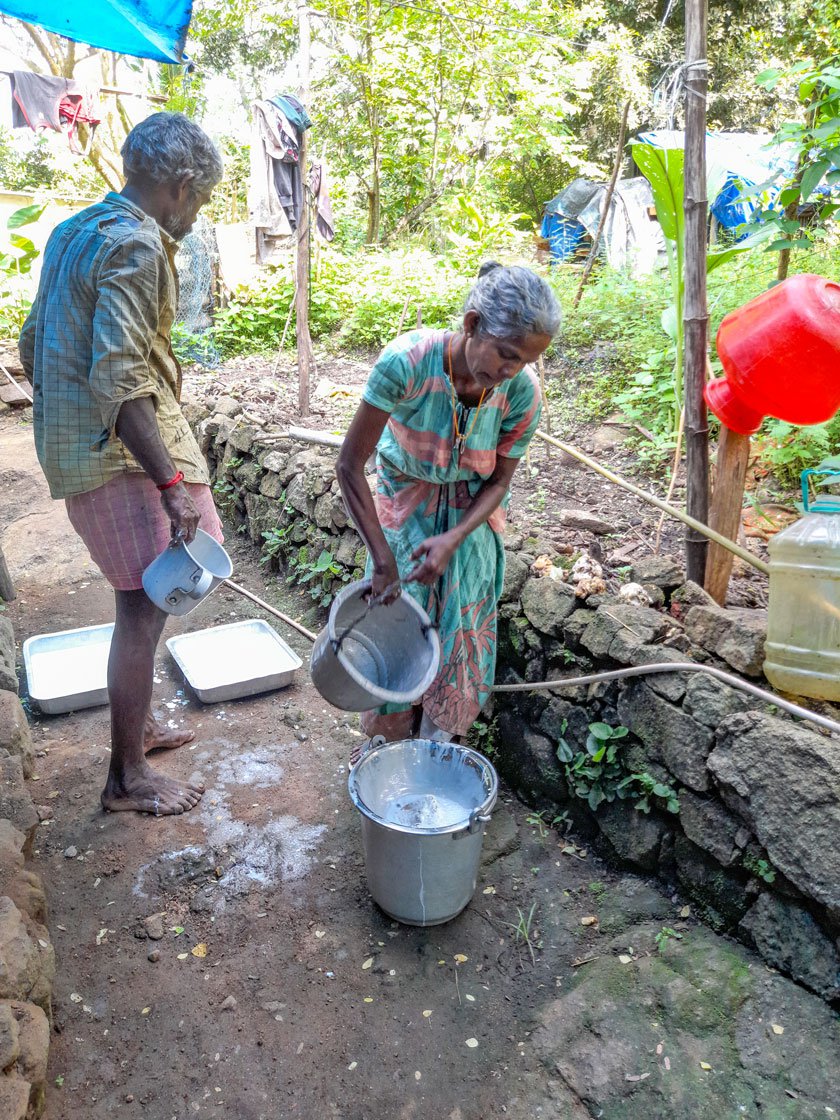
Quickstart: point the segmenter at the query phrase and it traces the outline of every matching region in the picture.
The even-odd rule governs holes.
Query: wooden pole
[[[7,602],[15,601],[16,597],[16,590],[12,579],[3,553],[2,546],[0,546],[0,598]]]
[[[685,238],[684,332],[683,379],[685,406],[686,471],[686,511],[695,520],[707,525],[709,509],[708,419],[704,397],[707,357],[708,314],[706,285],[707,219],[706,155],[705,151],[707,74],[706,48],[707,24],[707,0],[685,0],[686,43],[684,192]],[[690,526],[685,533],[686,575],[702,586],[705,578],[707,543],[701,534]]]
[[[309,324],[310,262],[311,245],[310,198],[307,159],[307,131],[302,129],[300,141],[299,159],[302,182],[303,203],[297,231],[296,254],[296,289],[295,293],[296,331],[299,389],[299,412],[302,419],[310,416],[310,383],[314,360]],[[310,77],[310,29],[308,8],[302,1],[298,5],[299,39],[300,99],[304,104],[308,101]]]
[[[741,522],[743,499],[750,452],[750,437],[733,432],[721,424],[716,461],[715,480],[709,515],[709,524],[716,532],[733,541],[737,540]],[[721,606],[725,603],[734,557],[731,552],[712,542],[708,549],[705,580],[705,588]]]
[[[584,288],[598,255],[598,247],[608,214],[622,162],[630,104],[628,100],[623,107],[615,160],[611,177],[604,199],[603,205],[592,246],[584,266],[583,273],[573,303],[573,308],[577,308]]]

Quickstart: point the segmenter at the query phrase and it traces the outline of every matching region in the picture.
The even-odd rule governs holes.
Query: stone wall
[[[829,1000],[840,1000],[840,741],[781,715],[766,704],[701,672],[676,672],[556,690],[496,693],[479,738],[510,785],[550,821],[573,824],[576,837],[620,864],[676,885],[711,925],[753,945],[768,963]],[[760,612],[722,610],[669,559],[653,558],[630,571],[631,584],[611,595],[590,563],[576,568],[548,544],[512,531],[506,539],[507,568],[500,610],[498,683],[530,682],[665,661],[710,664],[769,689],[762,675],[764,621]],[[333,449],[285,440],[268,441],[244,419],[237,401],[222,398],[188,409],[213,473],[216,498],[293,579],[304,580],[324,605],[341,582],[358,576],[365,554],[344,510],[334,473]],[[617,746],[614,772],[594,779],[586,742],[593,722],[628,730]]]
[[[33,751],[27,719],[18,697],[14,633],[10,622],[0,614],[0,1115],[5,1120],[33,1120],[44,1112],[51,1013],[51,996],[55,967],[54,952],[46,926],[47,906],[41,879],[28,867],[39,817],[24,781],[32,775]]]

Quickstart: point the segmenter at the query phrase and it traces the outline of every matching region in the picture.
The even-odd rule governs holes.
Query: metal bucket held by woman
[[[360,581],[343,588],[333,601],[327,625],[315,641],[310,662],[311,677],[320,694],[334,706],[346,711],[367,711],[387,703],[412,704],[426,692],[436,677],[440,662],[440,643],[438,635],[425,611],[408,593],[402,592],[397,600],[387,605],[369,601],[370,581]]]
[[[423,739],[412,739],[372,746],[353,767],[348,782],[350,796],[361,815],[363,843],[369,889],[375,901],[389,916],[405,924],[421,926],[437,925],[455,918],[471,900],[476,887],[485,828],[497,798],[498,780],[491,762],[469,747]]]

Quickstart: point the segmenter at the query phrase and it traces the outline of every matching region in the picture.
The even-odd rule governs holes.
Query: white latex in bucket
[[[142,581],[146,594],[162,610],[173,615],[185,615],[192,610],[232,573],[232,563],[225,549],[211,536],[199,528],[189,545],[179,538],[174,538],[167,547],[144,571]]]
[[[498,780],[492,764],[478,752],[459,744],[413,739],[373,746],[353,768],[348,781],[350,796],[360,812],[368,885],[375,902],[390,916],[406,924],[428,926],[452,920],[468,904],[476,888],[484,831],[497,798]]]

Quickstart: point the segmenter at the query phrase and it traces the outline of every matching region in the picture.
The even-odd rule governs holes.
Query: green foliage
[[[840,57],[833,55],[816,65],[807,61],[797,62],[785,69],[773,68],[765,70],[756,77],[756,83],[771,92],[780,84],[792,83],[796,86],[797,119],[785,121],[776,132],[774,141],[790,145],[794,166],[793,172],[779,171],[753,191],[759,195],[770,188],[781,187],[777,204],[757,208],[750,224],[767,226],[778,234],[768,249],[808,249],[814,241],[824,235],[823,225],[840,209],[836,193],[818,189],[840,186]],[[811,220],[804,223],[801,208],[809,204],[813,209]]]
[[[804,427],[798,427],[779,420],[767,419],[755,439],[755,445],[762,462],[773,474],[783,487],[794,489],[798,486],[801,470],[814,467],[827,456],[840,449],[840,417],[826,424]]]
[[[286,555],[287,583],[307,586],[310,596],[323,607],[329,606],[332,601],[337,585],[351,580],[351,573],[338,564],[329,550],[323,548],[315,561],[311,561],[309,547],[304,545],[296,551]]]
[[[339,342],[350,348],[368,350],[379,347],[394,337],[407,304],[403,330],[412,328],[419,308],[425,326],[442,327],[451,325],[471,280],[445,262],[421,250],[395,253],[366,253],[362,261],[331,252],[324,252],[310,298],[310,330],[314,339],[335,335]],[[212,340],[224,354],[268,352],[278,348],[295,289],[292,278],[285,271],[273,270],[249,288],[238,289],[229,304],[217,314]],[[295,345],[294,312],[286,336],[289,347]]]
[[[43,133],[34,135],[27,133],[24,137],[0,128],[0,183],[7,191],[31,191],[41,187],[53,187],[57,179],[57,172],[50,153],[50,145]]]
[[[632,797],[639,812],[650,812],[650,798],[661,800],[668,811],[679,812],[679,802],[673,789],[646,773],[628,773],[620,754],[620,743],[629,733],[625,726],[614,727],[602,722],[590,723],[584,751],[575,753],[563,737],[559,741],[556,752],[559,760],[564,764],[567,782],[572,793],[586,802],[594,812],[601,803]]]
[[[21,279],[31,271],[32,262],[40,254],[31,239],[14,231],[39,220],[45,205],[35,204],[15,210],[7,219],[8,248],[0,250],[0,337],[15,337],[20,331],[30,306],[27,290],[22,286]]]
[[[656,934],[654,939],[660,953],[662,952],[665,946],[669,941],[674,940],[678,941],[684,939],[682,934],[669,927],[664,927]]]
[[[776,871],[768,861],[762,858],[756,857],[748,852],[743,858],[742,861],[744,868],[753,873],[759,877],[768,884],[772,884],[776,878]]]

